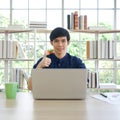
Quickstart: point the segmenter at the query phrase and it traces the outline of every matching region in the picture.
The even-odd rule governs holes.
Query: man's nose
[[[62,43],[62,42],[58,42],[58,43],[61,47]]]

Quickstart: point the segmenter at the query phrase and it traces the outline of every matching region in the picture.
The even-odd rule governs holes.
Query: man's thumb
[[[44,53],[43,57],[46,57],[47,55],[47,51],[44,51]]]

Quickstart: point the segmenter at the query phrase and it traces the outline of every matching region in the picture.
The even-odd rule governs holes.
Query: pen
[[[106,98],[107,98],[107,95],[106,95],[102,93],[99,94],[101,95]]]

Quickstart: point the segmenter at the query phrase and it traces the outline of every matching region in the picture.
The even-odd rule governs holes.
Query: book
[[[84,30],[87,30],[87,15],[84,15]]]
[[[97,58],[98,56],[98,59],[102,58],[102,40],[98,40],[97,49],[98,47],[98,51],[97,54],[98,52]]]
[[[90,41],[87,41],[86,44],[86,58],[89,59],[90,59]]]
[[[23,58],[27,58],[27,56],[25,52],[24,52],[21,44],[20,43],[18,44],[19,54],[20,56],[19,57]]]
[[[7,50],[6,52],[7,48],[6,40],[1,42],[4,42],[2,43],[3,53],[3,58],[6,58]]]
[[[91,71],[89,69],[88,74],[88,88],[91,88],[92,87],[91,80]]]
[[[47,23],[43,21],[44,22],[36,21],[30,21],[29,23],[29,27],[32,28],[47,28]]]
[[[99,88],[99,85],[98,74],[99,73],[95,72],[95,88]]]
[[[97,57],[97,41],[93,41],[93,58],[96,59]]]
[[[71,25],[70,29],[74,29],[74,13],[72,11],[70,19],[71,18],[70,20],[72,21],[70,21]]]
[[[94,57],[94,41],[87,41],[86,46],[86,55],[87,59],[93,59]]]
[[[19,45],[18,41],[13,41],[12,47],[13,46],[12,52],[13,54],[12,58],[17,58],[18,56],[18,43]]]
[[[41,21],[31,21],[30,20],[29,25],[47,25],[47,22]]]
[[[108,43],[108,58],[110,59],[114,58],[114,41],[113,40],[109,40]]]
[[[95,72],[91,72],[91,87],[94,88],[96,87],[95,82],[96,84],[95,76]]]
[[[94,43],[93,45],[94,41],[90,41],[90,58],[93,59],[94,57],[94,45],[93,47]]]
[[[29,25],[29,28],[47,28],[47,25]]]
[[[78,30],[78,13],[79,12],[75,11],[74,16],[74,29],[77,30]]]
[[[102,44],[101,42],[101,58],[104,59],[105,57],[105,48],[106,50],[105,45],[105,41],[101,40]]]
[[[71,28],[71,24],[69,23],[71,23],[70,16],[71,15],[67,15],[67,29],[70,29]]]
[[[80,18],[80,23],[81,21],[80,25],[81,25],[80,29],[83,30],[84,30],[84,15],[81,15]]]

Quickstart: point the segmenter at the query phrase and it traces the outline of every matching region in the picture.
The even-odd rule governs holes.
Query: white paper
[[[105,102],[112,104],[120,104],[120,93],[118,92],[104,92],[106,93],[102,93],[108,97],[105,97],[99,94],[93,95],[92,96],[92,97]]]

